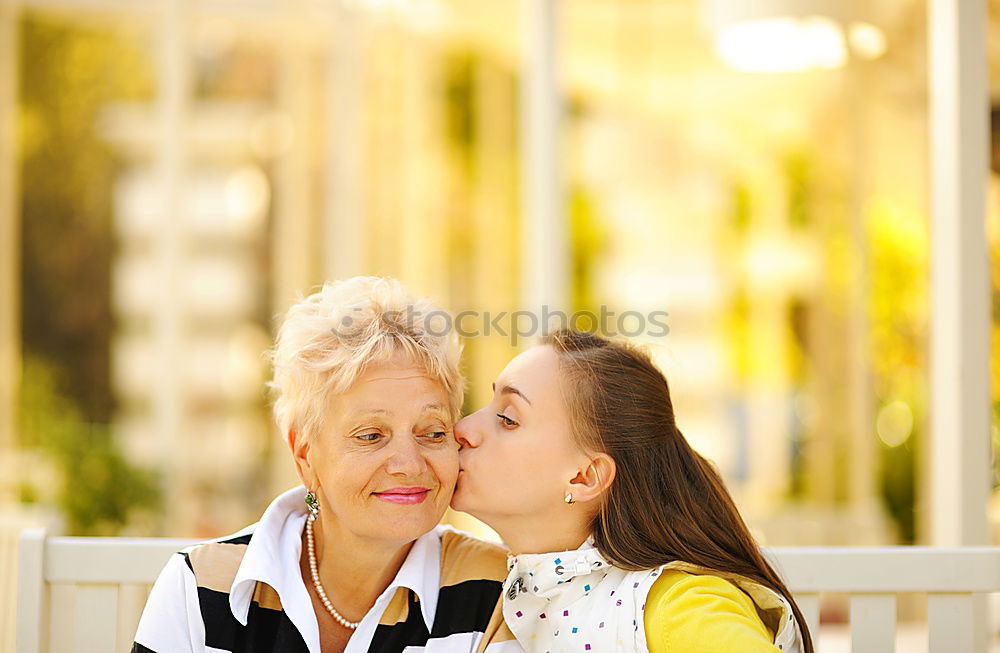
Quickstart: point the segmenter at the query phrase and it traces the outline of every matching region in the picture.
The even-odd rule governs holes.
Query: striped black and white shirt
[[[301,536],[306,518],[303,485],[279,495],[264,512],[260,521],[230,536],[191,546],[172,556],[153,586],[136,632],[132,653],[321,653],[317,619],[300,570]],[[500,547],[468,536],[441,525],[416,540],[393,581],[378,598],[349,640],[344,653],[385,652],[416,652],[522,653],[522,649],[504,623],[499,599],[506,572],[507,553]]]

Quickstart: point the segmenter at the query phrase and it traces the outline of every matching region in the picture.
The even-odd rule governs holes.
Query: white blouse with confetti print
[[[509,628],[527,651],[576,653],[618,651],[648,652],[643,617],[646,598],[653,584],[665,568],[676,569],[697,574],[714,574],[734,583],[747,594],[776,627],[774,644],[782,651],[796,653],[803,651],[801,636],[790,606],[784,597],[770,589],[740,576],[729,575],[686,563],[674,562],[653,570],[629,571],[615,567],[598,552],[591,537],[577,550],[556,553],[512,555],[508,558],[509,573],[503,587],[503,614]]]

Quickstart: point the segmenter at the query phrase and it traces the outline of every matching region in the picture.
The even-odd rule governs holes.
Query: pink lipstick
[[[421,503],[426,499],[429,493],[429,489],[424,487],[398,487],[374,493],[376,497],[387,502],[402,505],[413,505]]]

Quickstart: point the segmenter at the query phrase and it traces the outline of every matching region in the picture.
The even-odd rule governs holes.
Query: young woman
[[[510,548],[509,574],[504,584],[503,611],[508,627],[528,651],[642,651],[679,653],[717,651],[813,653],[807,626],[788,589],[760,552],[712,464],[693,450],[676,426],[667,381],[646,354],[629,345],[571,331],[561,331],[513,359],[495,381],[493,401],[454,426],[460,446],[460,472],[452,507],[474,515],[495,529]]]

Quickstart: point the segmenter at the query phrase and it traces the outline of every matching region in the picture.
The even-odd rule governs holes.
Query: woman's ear
[[[314,472],[308,458],[310,448],[308,440],[293,428],[288,431],[288,442],[299,478],[308,490],[316,490],[317,486]]]
[[[598,453],[589,460],[587,465],[580,469],[576,477],[570,481],[568,491],[572,494],[573,502],[585,502],[600,498],[611,485],[615,477],[616,467],[614,460],[607,453]]]

